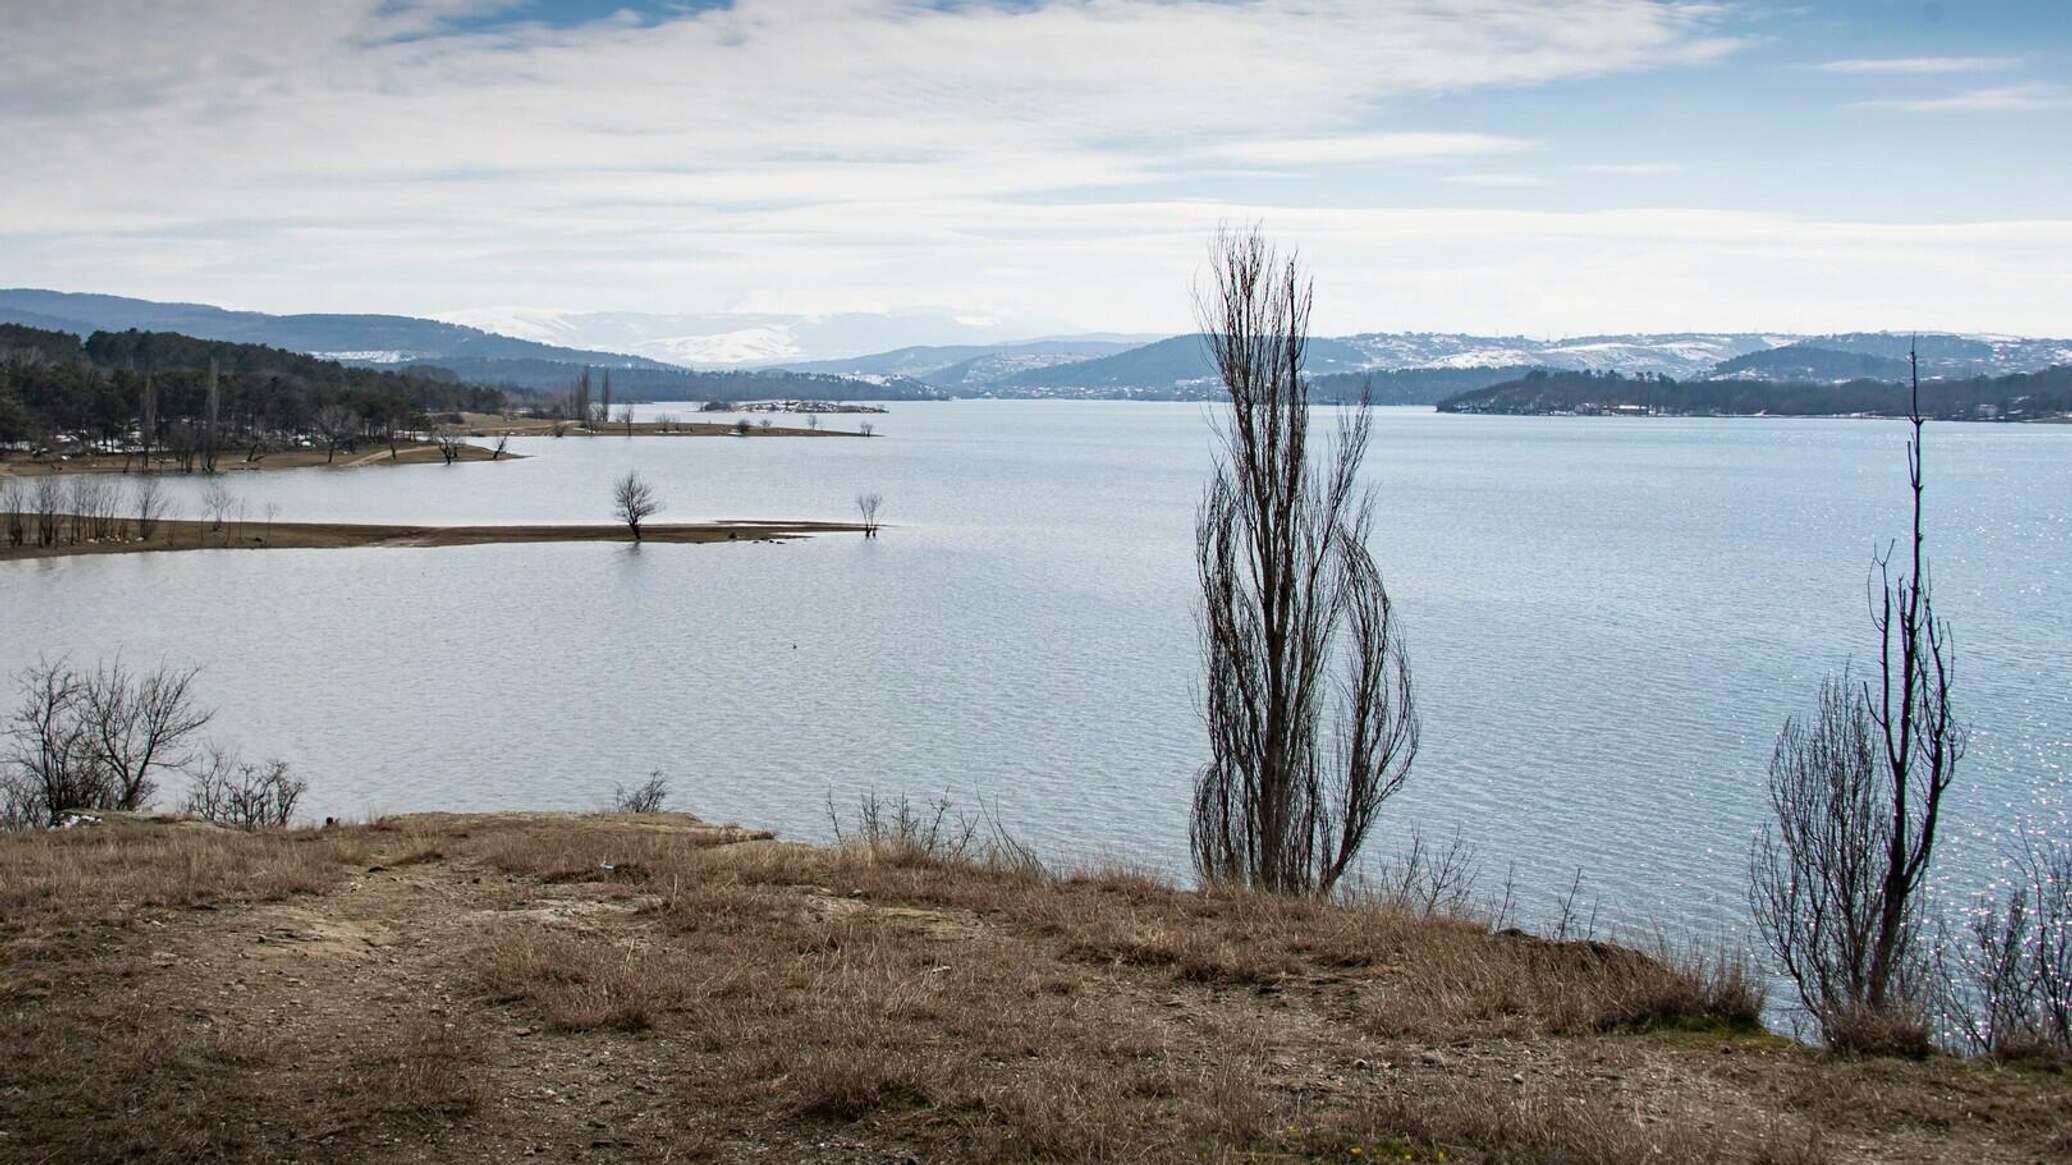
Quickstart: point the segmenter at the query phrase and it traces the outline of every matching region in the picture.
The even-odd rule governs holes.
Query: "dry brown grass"
[[[153,819],[110,813],[101,826],[41,833],[0,833],[0,933],[45,919],[91,917],[143,907],[194,907],[226,901],[272,901],[298,894],[317,894],[332,885],[347,867],[365,860],[369,848],[365,838],[350,832],[305,830],[245,832],[194,821]]]
[[[1127,868],[1050,874],[1015,860],[945,860],[909,846],[802,847],[706,828],[681,815],[512,815],[402,818],[321,838],[151,826],[0,842],[4,894],[10,908],[0,992],[0,1159],[512,1159],[532,1152],[658,1160],[1071,1161],[1825,1162],[1902,1156],[2029,1160],[2064,1152],[2072,1083],[2056,1073],[1950,1061],[1843,1060],[1742,1029],[1753,997],[1734,969],[1585,943],[1554,943],[1400,909],[1185,891]]]

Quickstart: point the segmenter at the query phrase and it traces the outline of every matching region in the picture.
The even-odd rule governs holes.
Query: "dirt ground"
[[[2060,1071],[1968,1061],[1840,1060],[1750,1028],[1737,997],[1613,947],[1556,943],[1397,912],[1183,892],[1126,869],[1064,873],[896,848],[812,849],[678,815],[416,815],[359,826],[255,835],[141,818],[0,840],[0,1161],[840,1161],[1431,1161],[2034,1162],[2072,1157],[2072,1083]]]

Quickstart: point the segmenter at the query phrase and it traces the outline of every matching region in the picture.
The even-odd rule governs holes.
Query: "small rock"
[[[1513,1084],[1522,1085],[1525,1083],[1525,1075],[1521,1072],[1516,1072],[1511,1075],[1510,1079]]]

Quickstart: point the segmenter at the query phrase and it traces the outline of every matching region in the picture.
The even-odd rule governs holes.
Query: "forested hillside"
[[[38,447],[78,446],[127,447],[131,442],[177,451],[310,437],[382,436],[422,427],[427,413],[500,408],[502,395],[496,389],[468,386],[424,370],[409,374],[351,367],[276,348],[149,332],[96,332],[83,340],[71,333],[0,324],[0,444]]]
[[[1909,398],[1906,386],[1885,381],[1858,380],[1840,384],[1774,383],[1746,380],[1677,381],[1664,377],[1628,377],[1613,373],[1535,371],[1513,381],[1449,397],[1437,405],[1441,412],[1525,415],[1626,413],[1658,415],[1898,416],[1905,414]],[[1922,413],[1932,418],[1950,420],[2037,420],[2072,414],[2072,364],[2034,373],[1921,382]]]

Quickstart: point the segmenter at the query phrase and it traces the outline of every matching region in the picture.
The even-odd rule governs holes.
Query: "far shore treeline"
[[[71,333],[0,323],[0,444],[38,443],[64,436],[98,442],[123,442],[150,417],[154,433],[143,435],[155,446],[177,445],[179,434],[206,423],[212,361],[215,367],[218,415],[226,445],[253,435],[311,435],[346,418],[366,437],[424,428],[429,414],[497,410],[503,403],[503,392],[423,370],[403,373],[353,367],[268,346],[205,340],[165,332],[97,332],[83,339]]]
[[[1440,412],[1517,415],[1614,414],[1698,416],[1859,416],[1900,417],[1908,414],[1910,398],[1907,386],[1882,380],[1858,379],[1836,384],[1782,383],[1755,380],[1717,379],[1683,382],[1661,376],[1625,376],[1615,373],[1534,370],[1514,380],[1448,397],[1437,405]],[[1920,405],[1924,415],[1933,420],[2012,421],[2050,419],[2072,414],[2072,364],[2031,373],[1920,382]]]

